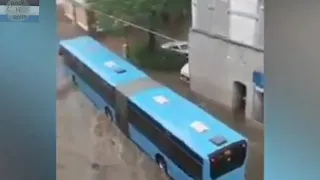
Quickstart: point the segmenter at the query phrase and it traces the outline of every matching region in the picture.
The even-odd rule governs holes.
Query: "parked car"
[[[188,83],[189,83],[190,79],[189,66],[189,65],[187,62],[182,68],[180,71],[180,79],[185,82]]]
[[[182,54],[188,56],[189,52],[189,49],[188,42],[184,41],[171,41],[173,42],[168,42],[161,45],[161,48],[164,49],[176,52],[180,54]]]

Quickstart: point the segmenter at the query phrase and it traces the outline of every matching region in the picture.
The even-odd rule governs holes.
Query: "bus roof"
[[[141,71],[121,57],[105,47],[98,42],[92,38],[88,36],[81,36],[76,38],[67,40],[61,40],[60,45],[70,52],[73,56],[77,57],[80,61],[86,65],[105,80],[113,86],[117,86],[123,84],[125,84],[138,79],[146,77],[147,75]]]
[[[187,100],[166,87],[158,87],[160,88],[151,89],[138,93],[130,97],[130,100],[151,116],[174,135],[184,142],[188,146],[205,159],[210,154],[230,144],[241,140],[245,140],[245,138],[212,116],[196,105]],[[228,141],[223,145],[218,147],[218,146],[209,141],[216,136],[222,136]],[[195,124],[203,124],[207,129],[207,131],[201,133],[201,127],[194,128]]]

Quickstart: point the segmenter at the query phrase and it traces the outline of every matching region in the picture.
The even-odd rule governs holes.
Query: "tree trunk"
[[[161,16],[162,20],[165,24],[169,24],[168,23],[170,19],[170,17],[169,13],[164,10],[163,11],[162,13],[161,11]]]
[[[148,40],[148,48],[150,52],[154,52],[156,48],[156,38],[155,34],[151,33],[153,32],[148,32],[149,39]],[[151,10],[150,15],[150,28],[148,28],[152,31],[154,31],[155,28],[154,27],[156,12],[153,10]]]
[[[92,10],[88,9],[84,10],[86,11],[87,22],[88,30],[88,34],[93,37],[95,37],[93,38],[97,37],[97,26],[95,14]]]

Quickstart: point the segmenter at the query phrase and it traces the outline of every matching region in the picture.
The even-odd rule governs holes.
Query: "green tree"
[[[89,35],[93,36],[94,37],[98,36],[97,35],[97,24],[95,15],[94,11],[90,10],[91,9],[86,9],[85,14],[86,12],[87,19],[88,31]]]
[[[163,20],[167,22],[171,19],[174,18],[180,17],[184,17],[191,14],[191,0],[164,0],[164,5],[162,9],[161,15]]]
[[[125,20],[131,22],[140,24],[146,27],[152,31],[154,31],[158,24],[157,23],[162,14],[166,14],[170,17],[170,14],[180,13],[185,10],[191,5],[186,2],[190,2],[190,0],[88,0],[92,7],[97,10],[106,14],[114,16]],[[156,46],[156,39],[154,33],[149,33],[149,40],[148,47],[150,51],[154,51]]]
[[[155,30],[155,22],[157,17],[157,13],[161,10],[164,4],[164,0],[88,0],[93,7],[101,12],[123,19],[130,22],[138,23],[142,22],[151,30]],[[156,43],[156,39],[154,34],[149,33],[149,41],[148,46],[151,52],[155,49]]]

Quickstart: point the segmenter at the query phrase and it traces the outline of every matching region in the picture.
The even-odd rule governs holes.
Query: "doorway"
[[[233,95],[233,103],[232,101],[233,112],[238,115],[245,115],[246,105],[247,89],[246,85],[240,82],[237,81],[233,83],[233,90],[234,88]]]

